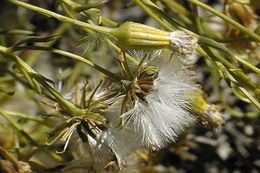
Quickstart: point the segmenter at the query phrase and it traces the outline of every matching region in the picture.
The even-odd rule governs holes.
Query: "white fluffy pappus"
[[[153,150],[158,150],[167,146],[171,142],[176,141],[178,135],[188,127],[195,123],[197,117],[191,113],[186,109],[187,105],[185,99],[189,93],[199,89],[195,82],[193,73],[180,58],[175,58],[171,59],[163,57],[159,57],[151,62],[148,62],[148,65],[154,65],[157,69],[157,77],[154,79],[152,88],[144,98],[144,100],[140,99],[134,101],[134,107],[121,115],[114,116],[124,121],[124,125],[123,129],[127,129],[133,133],[135,137],[145,148]],[[114,103],[118,105],[117,109],[120,109],[120,101],[121,103],[123,98],[122,96]],[[115,121],[115,117],[114,119],[111,121]]]
[[[126,166],[126,161],[132,153],[138,149],[139,149],[143,148],[139,142],[138,137],[131,129],[125,128],[119,128],[118,125],[119,120],[117,115],[121,114],[120,113],[120,106],[122,103],[122,99],[118,99],[105,111],[106,119],[107,117],[109,123],[108,124],[107,130],[102,132],[98,138],[98,143],[101,144],[108,146],[112,151],[116,158],[119,167],[122,168]]]
[[[106,171],[104,170],[107,164],[112,161],[116,161],[117,164],[119,169],[125,168],[126,164],[126,160],[131,153],[137,149],[136,147],[133,148],[134,145],[131,145],[131,138],[129,138],[129,134],[127,134],[123,131],[121,131],[117,129],[108,128],[107,130],[103,131],[99,134],[97,135],[97,139],[93,139],[93,138],[89,136],[88,148],[91,156],[92,159],[93,157],[93,168],[98,172]]]
[[[92,159],[92,168],[97,172],[104,172],[107,164],[112,161],[117,161],[119,168],[123,168],[128,165],[127,160],[132,153],[138,149],[145,148],[152,150],[158,150],[165,147],[170,143],[176,141],[179,134],[183,132],[187,128],[196,122],[196,116],[191,113],[187,108],[187,104],[185,99],[189,93],[198,90],[193,73],[185,63],[179,58],[171,58],[163,53],[154,57],[142,65],[144,69],[147,66],[152,66],[156,67],[156,73],[152,83],[151,88],[143,98],[134,100],[134,103],[131,108],[125,113],[121,114],[121,109],[125,94],[120,95],[115,98],[112,98],[107,102],[112,103],[108,108],[104,110],[104,115],[108,122],[106,125],[107,129],[99,132],[95,139],[88,135],[88,151]],[[120,126],[123,120],[123,126]]]
[[[112,131],[112,129],[107,129],[106,131],[102,131],[101,133],[97,135],[96,140],[88,134],[88,142],[84,143],[80,142],[78,147],[79,147],[81,155],[79,158],[73,161],[67,166],[63,170],[63,172],[76,171],[74,170],[80,171],[80,170],[91,173],[113,173],[118,171],[126,166],[125,160],[128,158],[129,152],[133,152],[133,150],[128,150],[126,146],[127,137],[123,138],[118,138],[118,133]],[[115,168],[110,169],[107,165],[111,162],[115,162]]]

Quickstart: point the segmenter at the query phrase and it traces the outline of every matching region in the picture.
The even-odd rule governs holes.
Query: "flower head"
[[[138,23],[130,22],[126,22],[117,28],[113,29],[111,33],[116,39],[120,46],[125,49],[149,49],[168,48],[172,49],[174,52],[178,52],[180,54],[192,54],[195,49],[197,46],[197,39],[192,35],[186,33],[182,31],[167,32],[153,27]]]
[[[145,147],[153,150],[165,147],[168,143],[176,140],[177,136],[196,121],[196,117],[191,112],[184,108],[186,102],[185,98],[187,94],[193,91],[198,90],[198,86],[194,82],[193,72],[189,70],[183,61],[178,58],[166,58],[164,52],[163,54],[144,64],[135,73],[136,75],[130,83],[126,94],[122,95],[114,104],[123,107],[121,114],[118,115],[120,122],[118,122],[123,129],[127,129],[131,131],[135,134],[138,141]]]

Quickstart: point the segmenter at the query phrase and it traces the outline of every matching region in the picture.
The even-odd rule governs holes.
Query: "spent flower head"
[[[190,93],[199,89],[195,82],[193,72],[189,70],[183,61],[177,57],[172,57],[166,53],[162,53],[161,55],[145,62],[141,60],[139,66],[132,72],[134,75],[121,95],[116,100],[113,105],[114,109],[110,112],[111,114],[108,119],[123,130],[129,130],[136,135],[137,140],[145,147],[151,149],[159,149],[164,147],[171,142],[176,141],[178,135],[188,127],[195,123],[196,117],[193,113],[185,109],[187,100],[185,100],[186,96]],[[115,110],[122,110],[120,112]]]

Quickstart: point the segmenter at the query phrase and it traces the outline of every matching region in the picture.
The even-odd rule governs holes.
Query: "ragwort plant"
[[[57,0],[57,13],[19,0],[7,0],[6,2],[14,5],[57,20],[61,23],[53,35],[39,36],[30,31],[20,30],[8,30],[0,32],[2,34],[23,35],[14,44],[7,46],[2,42],[0,46],[1,57],[8,64],[13,64],[13,68],[7,68],[6,80],[3,81],[3,89],[7,94],[12,95],[7,89],[15,82],[21,83],[26,91],[25,95],[34,100],[37,104],[36,112],[45,112],[43,118],[10,111],[0,108],[0,114],[17,133],[16,141],[9,148],[15,148],[18,143],[22,145],[17,148],[19,158],[26,161],[23,167],[2,148],[0,152],[13,168],[19,172],[23,169],[28,172],[33,172],[27,162],[37,164],[37,169],[53,171],[60,170],[64,172],[74,170],[83,170],[89,172],[131,172],[129,161],[137,150],[147,149],[151,151],[160,150],[177,141],[179,135],[196,124],[212,127],[218,127],[225,123],[217,105],[208,104],[203,96],[203,90],[197,82],[196,75],[191,64],[186,61],[193,54],[197,52],[206,59],[211,72],[215,75],[217,81],[224,80],[239,99],[255,106],[256,112],[260,109],[259,98],[259,87],[248,77],[247,70],[259,77],[260,70],[256,67],[232,52],[232,48],[225,47],[230,43],[225,41],[220,32],[212,32],[210,23],[205,21],[199,16],[198,9],[208,12],[220,18],[231,28],[228,34],[238,33],[236,36],[251,44],[259,44],[260,36],[255,32],[247,28],[230,17],[197,0],[187,0],[192,11],[188,12],[186,8],[174,1],[162,0],[157,3],[147,0],[133,0],[130,6],[137,6],[157,23],[162,29],[135,22],[126,22],[121,25],[101,14],[100,8],[105,2],[101,1],[93,3],[81,3],[71,0]],[[60,73],[57,82],[44,76],[32,68],[36,60],[26,61],[23,55],[27,53],[31,57],[40,58],[44,52],[66,57],[65,61],[76,62],[75,68],[68,68]],[[75,39],[83,40],[84,54],[55,48],[53,44],[61,38],[67,29]],[[25,124],[20,125],[16,119],[32,121],[31,125],[43,130],[31,132],[24,130]],[[78,159],[60,167],[55,167],[48,162],[52,161],[62,163],[68,161],[67,154]],[[230,114],[241,115],[223,102],[223,106]],[[178,13],[176,19],[165,13],[165,8],[174,14]],[[84,68],[88,69],[88,76],[81,77],[81,72]],[[101,54],[112,50],[114,55],[110,61],[111,55]],[[98,61],[88,57],[93,56],[97,59],[107,58],[98,64]],[[76,154],[73,148],[80,149],[80,156]],[[41,152],[46,152],[46,156],[37,156]],[[232,1],[225,4],[232,6]],[[250,116],[258,116],[251,112]],[[40,97],[33,95],[37,93]],[[23,148],[22,144],[28,146]],[[244,7],[242,3],[239,7]],[[80,34],[74,32],[78,30]]]

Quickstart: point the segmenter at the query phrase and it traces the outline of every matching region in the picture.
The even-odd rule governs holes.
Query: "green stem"
[[[55,53],[71,58],[82,62],[88,65],[101,72],[107,76],[112,78],[114,82],[120,82],[120,76],[118,76],[115,74],[94,63],[89,60],[78,55],[73,54],[62,50],[57,49],[53,49],[53,51],[51,52]]]
[[[6,115],[19,117],[20,118],[30,120],[37,122],[42,123],[42,119],[38,117],[33,116],[20,113],[16,112],[8,111],[1,109],[0,108],[0,112],[2,112],[6,114]]]
[[[260,42],[260,36],[252,31],[251,31],[242,25],[231,18],[218,11],[207,5],[197,0],[187,0],[190,2],[205,9],[210,12],[218,16],[232,25],[238,29],[242,32],[246,34],[254,40],[258,42]]]
[[[0,52],[3,53],[8,53],[8,48],[0,45]]]
[[[48,84],[42,76],[37,73],[27,64],[19,57],[13,53],[11,49],[4,47],[0,45],[0,53],[4,53],[16,59],[18,62],[29,75],[29,77],[33,80],[35,80],[35,84],[39,85],[41,84],[56,100],[65,110],[69,111],[70,114],[76,116],[82,115],[85,113],[84,110],[82,110],[78,108],[73,104],[67,100],[61,95],[53,88]],[[77,59],[77,55],[76,55],[66,52],[60,50],[56,50],[55,53],[59,52],[64,55],[76,56]],[[39,87],[41,87],[40,85]]]
[[[0,109],[0,113],[4,119],[5,118],[10,124],[10,126],[11,124],[16,131],[17,129],[18,134],[19,133],[27,140],[33,145],[37,146],[38,145],[37,142],[34,141],[27,132],[26,132],[20,127],[18,127],[20,126],[15,123],[17,122],[14,122],[4,111],[3,113]]]
[[[142,8],[146,13],[147,10],[147,14],[150,15],[150,14],[154,16],[151,16],[154,20],[158,22],[154,17],[156,17],[160,19],[161,21],[165,23],[165,25],[169,25],[165,22],[163,21],[157,16],[159,16],[164,19],[170,24],[180,30],[186,31],[188,31],[187,29],[185,30],[185,29],[182,25],[182,24],[177,21],[176,20],[172,18],[161,9],[152,2],[148,0],[141,0],[143,4]],[[172,31],[175,29],[173,29],[169,26],[168,27],[164,26],[168,31]],[[145,5],[144,4],[144,3],[149,4],[151,5],[149,6],[152,10],[152,11]],[[153,13],[156,12],[157,14],[157,15]],[[190,30],[189,33],[191,33]],[[139,0],[137,0],[139,1],[141,1]],[[145,10],[146,8],[146,11]]]
[[[236,80],[242,82],[239,84],[242,84],[247,87],[253,90],[256,90],[256,94],[258,92],[255,87],[255,86],[248,76],[242,72],[239,68],[235,66],[227,60],[218,54],[214,53],[209,47],[203,46],[202,45],[203,50],[212,58],[216,61],[218,61],[222,63],[229,72]]]
[[[116,52],[121,53],[123,52],[121,48],[120,48],[114,43],[109,39],[107,38],[103,39],[107,42],[105,43],[108,43]],[[137,65],[139,63],[138,60],[137,61],[134,57],[130,56],[127,52],[126,55],[127,60],[128,60],[135,65]]]
[[[161,19],[147,7],[144,3],[139,0],[134,0],[134,1],[140,8],[144,10],[144,12],[145,12],[157,22],[162,26],[169,31],[173,31],[173,29],[165,22]]]
[[[260,111],[260,104],[247,90],[241,87],[238,87],[238,89],[252,102]]]
[[[253,65],[242,59],[238,57],[236,57],[236,58],[238,62],[239,63],[243,65],[245,67],[249,69],[258,74],[260,74],[260,69]]]
[[[73,116],[79,116],[84,114],[84,111],[78,108],[73,104],[69,101],[67,100],[53,88],[43,79],[38,75],[36,73],[35,76],[34,76],[39,83],[54,97],[55,97],[56,101],[60,104],[60,106],[70,113],[72,117]]]
[[[18,65],[18,67],[21,72],[24,76],[25,78],[28,82],[30,87],[37,89],[39,89],[39,87],[35,81],[33,81],[33,80],[28,73],[29,72],[34,72],[33,69],[16,55],[10,52],[10,48],[5,47],[0,45],[0,53],[2,53],[14,59]],[[39,90],[36,91],[39,93],[41,93],[41,91]]]
[[[46,51],[50,51],[54,53],[58,54],[74,59],[84,63],[99,71],[109,77],[115,82],[119,83],[121,79],[120,76],[117,75],[107,70],[100,66],[85,58],[78,55],[61,50],[47,47],[33,46],[25,46],[23,47],[18,47],[13,51],[23,50],[27,50],[28,48],[38,50]],[[0,52],[7,54],[10,53],[10,49],[6,47],[0,45]],[[25,66],[27,67],[26,69],[30,71],[33,70],[28,66],[29,67]]]
[[[121,77],[111,72],[96,64],[84,57],[82,57],[78,55],[68,52],[59,49],[49,48],[51,47],[34,46],[24,46],[22,47],[18,47],[13,51],[25,50],[29,50],[27,49],[34,50],[49,51],[57,54],[62,55],[66,57],[71,58],[75,60],[77,60],[86,64],[97,70],[105,75],[109,77],[115,82],[120,82]]]
[[[115,44],[109,39],[108,38],[104,38],[105,42],[110,45],[113,49],[119,53],[122,53],[122,50]],[[79,7],[81,6],[81,5],[73,1],[67,0],[63,0],[63,4],[64,2],[67,6],[68,5],[74,10]],[[132,63],[136,65],[138,64],[138,61],[134,58],[128,54],[126,54],[126,58]],[[85,12],[80,12],[80,16],[81,14],[83,17],[87,17],[86,16]],[[71,18],[76,19],[72,14]],[[89,30],[85,30],[88,32],[89,32]],[[93,24],[94,23],[90,24],[93,25]],[[114,24],[115,26],[115,23]]]
[[[0,30],[0,35],[30,35],[34,34],[34,32],[26,30],[14,29],[10,29],[12,30]]]
[[[223,101],[222,100],[222,104],[224,108],[231,116],[241,118],[258,118],[260,116],[259,112],[245,112],[247,113],[243,112],[240,112],[235,110],[226,103]],[[224,97],[223,100],[225,99]]]
[[[30,51],[32,52],[28,52],[27,56],[28,58],[26,59],[28,64],[31,66],[33,66],[38,60],[32,57],[40,57],[42,52],[36,51]],[[61,23],[55,31],[51,34],[49,35],[62,35],[68,28],[69,24],[67,23]],[[54,40],[48,42],[44,42],[44,45],[42,42],[41,46],[42,44],[47,47],[51,47],[54,43],[57,43],[55,42],[59,40],[58,39],[54,39]]]
[[[22,7],[39,13],[47,16],[48,17],[52,17],[60,21],[73,24],[78,26],[92,30],[98,32],[103,33],[109,35],[110,33],[113,29],[111,28],[94,25],[89,24],[81,21],[72,19],[51,11],[35,6],[18,0],[7,0],[10,2],[17,5]]]
[[[236,62],[236,58],[232,52],[233,51],[231,51],[226,47],[220,43],[219,43],[216,41],[210,38],[204,36],[198,35],[196,35],[198,39],[199,44],[202,45],[206,45],[216,49],[220,50],[225,53],[226,57],[230,60],[234,62]]]
[[[201,35],[203,32],[203,31],[200,19],[198,12],[198,9],[196,5],[192,4],[192,6],[194,17],[195,24],[197,32],[197,33]]]
[[[162,2],[166,4],[168,4],[166,5],[174,9],[182,14],[186,16],[190,15],[188,10],[181,5],[177,2],[173,0],[159,0]]]
[[[206,52],[200,47],[199,46],[196,50],[199,54],[200,52],[200,55],[204,57],[211,62],[214,66],[218,67],[217,61],[215,61],[206,53],[208,52]]]
[[[223,69],[220,69],[225,73],[224,69],[225,70],[231,75],[229,78],[230,82],[232,82],[244,96],[248,98],[251,102],[254,105],[259,109],[260,107],[258,101],[247,91],[243,88],[240,86],[244,86],[252,90],[255,94],[255,95],[259,95],[259,91],[255,86],[248,76],[244,74],[241,70],[233,66],[234,65],[230,63],[219,55],[214,53],[211,49],[205,46],[202,46],[203,49],[199,48],[199,52],[204,56],[209,56],[209,57],[214,59],[214,61],[219,61],[222,63]]]

